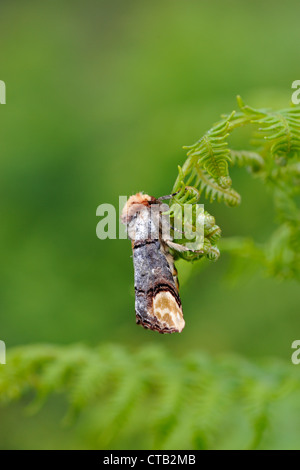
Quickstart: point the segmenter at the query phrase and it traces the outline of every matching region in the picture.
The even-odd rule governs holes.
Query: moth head
[[[127,224],[131,221],[134,216],[140,212],[146,207],[156,202],[156,198],[140,192],[134,195],[130,196],[124,207],[122,211],[121,217],[121,221],[125,224]]]

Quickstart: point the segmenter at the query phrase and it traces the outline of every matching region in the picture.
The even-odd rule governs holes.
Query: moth
[[[185,325],[180,297],[178,291],[179,287],[177,273],[174,263],[174,259],[169,248],[185,250],[183,246],[173,242],[167,230],[163,234],[163,209],[162,200],[169,197],[158,198],[141,193],[137,193],[129,198],[123,209],[120,220],[127,225],[128,236],[132,243],[134,270],[135,301],[136,323],[146,328],[163,333],[181,332]]]

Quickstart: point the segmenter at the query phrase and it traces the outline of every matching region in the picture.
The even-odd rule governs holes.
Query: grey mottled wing
[[[159,240],[141,240],[133,243],[133,257],[135,276],[135,299],[136,321],[144,327],[164,333],[170,333],[182,331],[184,324],[180,298],[174,276],[164,250]]]

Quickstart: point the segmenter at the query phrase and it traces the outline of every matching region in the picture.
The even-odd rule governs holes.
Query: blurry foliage
[[[128,440],[132,440],[131,448],[162,449],[208,449],[233,447],[251,449],[286,445],[276,432],[284,428],[287,415],[291,422],[296,418],[300,379],[295,367],[276,362],[255,365],[237,357],[211,358],[202,353],[193,353],[180,358],[172,356],[163,347],[149,346],[133,352],[116,345],[107,345],[92,349],[79,345],[63,347],[47,345],[35,345],[12,349],[9,353],[8,362],[10,366],[3,369],[0,378],[1,403],[6,403],[26,397],[30,400],[29,411],[35,411],[43,405],[49,394],[65,394],[70,407],[64,418],[65,425],[78,423],[77,432],[81,433],[82,443],[93,448],[110,448],[117,439],[120,449]],[[292,408],[287,411],[286,405]]]

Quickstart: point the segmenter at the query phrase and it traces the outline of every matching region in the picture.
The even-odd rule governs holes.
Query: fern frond
[[[41,389],[47,395],[57,393],[56,384],[51,381],[58,378],[60,393],[66,394],[71,411],[75,408],[74,416],[81,415],[76,425],[82,435],[86,434],[94,448],[123,447],[131,435],[135,448],[141,448],[206,449],[228,447],[226,420],[239,408],[239,420],[234,423],[238,432],[248,426],[251,432],[250,437],[243,442],[243,448],[257,448],[262,446],[270,430],[281,425],[273,422],[272,413],[279,403],[287,403],[295,396],[295,403],[299,403],[300,378],[295,366],[280,363],[254,364],[239,358],[225,357],[216,359],[197,352],[187,357],[173,357],[163,347],[150,346],[131,352],[119,346],[105,345],[97,349],[90,349],[80,345],[59,347],[41,345],[21,347],[8,351],[6,366],[1,369],[0,382],[0,394],[2,405],[32,393],[39,394]],[[298,416],[295,409],[295,421]]]
[[[235,113],[234,111],[233,113],[222,121],[218,123],[210,130],[197,142],[191,146],[183,148],[189,149],[187,154],[195,164],[201,166],[217,183],[220,187],[226,189],[231,186],[231,181],[228,170],[228,163],[231,162],[230,153],[226,139],[229,135],[228,129],[230,121],[231,121]]]
[[[95,352],[94,354],[90,354],[88,360],[86,362],[84,367],[79,367],[74,373],[73,385],[70,394],[70,416],[67,418],[72,418],[74,414],[76,415],[81,409],[87,406],[103,393],[105,385],[108,381],[111,372],[106,361],[102,360],[102,355]]]
[[[270,146],[270,151],[273,157],[283,155],[288,157],[296,152],[299,154],[300,150],[300,108],[287,108],[289,109],[284,109],[277,112],[270,112],[256,122],[260,125],[259,131],[262,137],[265,141],[265,145]]]
[[[256,172],[264,168],[265,164],[264,160],[260,154],[255,152],[247,151],[237,151],[231,150],[230,153],[232,164],[232,165],[236,165],[240,167],[247,166],[251,167],[251,169],[255,172]]]
[[[240,204],[241,198],[239,194],[234,189],[230,188],[224,188],[217,184],[214,179],[210,176],[203,170],[197,165],[194,169],[195,181],[194,183],[200,194],[205,193],[205,198],[210,200],[212,203],[215,199],[219,202],[224,201],[229,207],[234,207]]]
[[[269,187],[273,193],[275,199],[278,192],[287,195],[290,200],[290,208],[294,204],[293,199],[300,194],[300,107],[293,107],[274,112],[266,109],[255,109],[245,104],[239,95],[237,99],[239,111],[226,115],[216,124],[199,140],[191,146],[183,148],[188,149],[187,158],[183,166],[179,168],[179,173],[172,190],[177,193],[177,198],[183,202],[195,204],[201,195],[211,202],[215,200],[223,202],[229,206],[234,207],[240,204],[241,198],[240,194],[231,187],[231,180],[228,169],[229,165],[236,165],[240,167],[247,167]],[[262,265],[267,266],[268,272],[280,277],[300,277],[300,266],[298,253],[300,248],[300,224],[291,223],[292,216],[288,216],[289,211],[286,206],[285,217],[281,217],[282,227],[268,243],[274,248],[268,250],[266,245],[261,247],[253,247],[248,241],[237,249],[233,248],[232,252],[236,257],[238,250],[243,259],[250,258],[255,251],[255,257]],[[253,129],[252,135],[252,144],[257,148],[255,152],[251,150],[239,150],[229,149],[228,138],[232,131],[246,125],[251,125]],[[221,231],[218,226],[214,235],[209,230],[205,230],[204,239],[204,253],[207,258],[213,260],[218,259],[219,253],[216,243],[220,236]],[[178,255],[185,260],[192,261],[203,257],[187,252]],[[293,220],[298,221],[300,216],[298,211],[293,210]],[[278,208],[278,214],[285,212]]]

